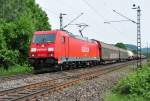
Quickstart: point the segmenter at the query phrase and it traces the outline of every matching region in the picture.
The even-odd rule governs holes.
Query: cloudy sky
[[[45,12],[46,10],[47,16],[48,14],[50,24],[52,25],[52,29],[59,29],[59,15],[61,12],[66,14],[68,14],[64,16],[64,25],[65,25],[81,13],[83,12],[84,13],[79,19],[74,22],[74,24],[83,23],[85,23],[89,25],[83,32],[84,36],[95,39],[100,40],[107,43],[112,43],[121,42],[125,43],[134,44],[136,45],[136,24],[135,24],[131,22],[124,22],[116,23],[106,24],[103,22],[110,21],[127,20],[113,12],[113,10],[115,10],[132,19],[136,21],[136,10],[132,9],[132,5],[134,4],[142,6],[141,7],[142,13],[141,17],[141,21],[142,47],[146,46],[146,44],[148,41],[150,46],[150,25],[149,27],[150,19],[150,11],[149,13],[150,7],[150,0],[36,0],[36,1]],[[66,29],[74,34],[79,35],[77,26],[68,26]]]

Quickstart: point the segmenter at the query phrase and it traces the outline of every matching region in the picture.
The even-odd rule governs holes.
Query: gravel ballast
[[[133,66],[129,66],[125,68],[119,69],[121,70],[114,71],[110,73],[100,76],[97,78],[90,80],[81,82],[80,84],[77,84],[72,87],[68,88],[63,91],[57,92],[55,92],[49,95],[49,97],[45,97],[41,98],[41,101],[46,101],[44,100],[53,101],[103,101],[103,96],[106,92],[107,91],[111,89],[117,82],[119,80],[124,77],[125,77],[135,69],[132,68],[136,66],[134,64]]]
[[[6,90],[9,89],[23,86],[31,84],[45,81],[54,79],[60,77],[67,75],[69,75],[64,72],[62,73],[47,73],[43,74],[33,75],[30,77],[19,79],[6,81],[1,83],[0,81],[0,91]],[[63,81],[63,79],[61,79],[57,82],[59,82]]]
[[[104,96],[102,96],[106,91],[111,89],[117,82],[119,79],[128,75],[128,73],[132,72],[134,70],[133,67],[135,68],[135,65],[132,65],[125,68],[120,69],[104,75],[102,75],[94,79],[80,82],[80,83],[73,86],[69,88],[64,89],[63,91],[55,92],[54,92],[47,97],[42,97],[38,98],[42,101],[46,101],[44,100],[51,101],[103,101],[102,98]],[[8,81],[1,83],[0,84],[0,91],[12,88],[23,86],[30,84],[44,81],[49,80],[51,80],[55,78],[63,76],[68,76],[73,74],[69,72],[60,72],[58,73],[49,73],[37,75],[32,75],[34,76],[22,79]],[[64,80],[60,80],[60,82],[62,81]],[[76,71],[75,73],[77,73]]]

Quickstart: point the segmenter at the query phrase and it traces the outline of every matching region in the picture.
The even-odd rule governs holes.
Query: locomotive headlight
[[[36,52],[37,49],[35,48],[31,48],[31,52]]]
[[[33,57],[36,55],[32,54],[32,58]]]
[[[54,51],[54,48],[48,48],[49,53],[50,51]]]

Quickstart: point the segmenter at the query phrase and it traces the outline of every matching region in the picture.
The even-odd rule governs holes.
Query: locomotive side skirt
[[[82,61],[100,61],[100,58],[95,58],[97,57],[93,58],[77,58],[79,57],[73,58],[67,58],[63,57],[62,56],[61,61],[60,63],[69,62]]]

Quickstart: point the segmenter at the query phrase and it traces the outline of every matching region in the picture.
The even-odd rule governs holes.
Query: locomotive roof
[[[49,31],[37,31],[33,34],[45,34],[56,33],[59,31],[57,30],[51,30]]]
[[[90,39],[87,38],[89,37],[82,37],[78,35],[74,35],[74,34],[65,30],[61,30],[57,29],[56,30],[42,31],[37,31],[33,34],[47,34],[54,33],[54,34],[59,32],[62,31],[66,32],[69,36],[74,38],[86,41],[91,42],[96,42],[94,40]]]
[[[87,38],[89,37],[82,37],[78,35],[74,35],[74,34],[65,30],[64,30],[68,35],[77,39],[78,39],[91,42],[96,42],[94,40],[90,39]]]

